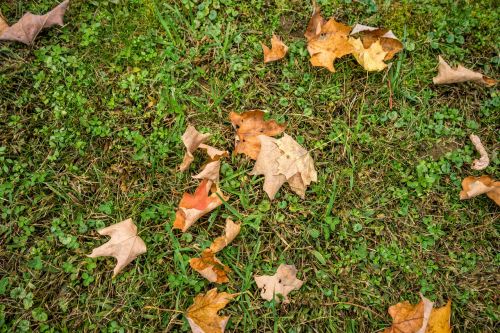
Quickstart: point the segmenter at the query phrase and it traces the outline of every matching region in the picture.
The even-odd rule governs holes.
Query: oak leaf
[[[183,233],[201,217],[221,205],[222,202],[219,196],[226,200],[228,199],[222,193],[217,185],[207,179],[203,179],[193,195],[185,192],[179,204],[179,208],[176,213],[176,218],[173,225],[173,229],[181,229]]]
[[[285,128],[285,124],[282,125],[273,120],[264,120],[265,112],[258,110],[252,110],[238,114],[232,111],[230,114],[230,119],[232,124],[236,131],[235,144],[235,148],[234,153],[237,154],[241,153],[246,155],[255,160],[259,154],[260,148],[260,142],[258,138],[259,135],[274,136],[281,134]]]
[[[407,301],[391,306],[388,311],[393,319],[393,325],[389,328],[385,329],[383,333],[451,333],[450,319],[451,313],[451,300],[448,301],[446,305],[440,308],[434,308],[434,303],[429,300],[422,295],[421,295],[421,300],[418,304],[413,305]]]
[[[106,235],[112,237],[108,242],[93,250],[89,257],[93,258],[101,256],[111,256],[117,258],[117,263],[114,269],[113,277],[117,275],[123,268],[135,259],[141,254],[145,253],[147,249],[145,243],[137,234],[137,228],[130,218],[121,222],[102,229],[97,231],[101,235]]]
[[[218,184],[219,180],[221,161],[220,159],[223,157],[228,157],[229,155],[227,151],[222,151],[215,148],[211,146],[203,144],[199,144],[199,148],[205,150],[209,157],[208,161],[204,164],[202,171],[196,175],[191,177],[198,179],[207,179],[212,181]]]
[[[349,42],[348,38],[351,28],[341,23],[336,21],[332,18],[325,23],[321,25],[321,21],[319,18],[315,18],[314,13],[308,26],[307,27],[316,25],[316,32],[312,33],[306,32],[307,36],[309,36],[307,48],[310,55],[311,56],[310,61],[313,66],[327,68],[330,72],[335,72],[334,63],[336,59],[352,53],[354,51],[353,47]],[[318,29],[319,25],[319,33],[317,33]]]
[[[29,12],[23,15],[23,17],[17,22],[10,27],[0,16],[0,41],[15,41],[30,45],[34,42],[35,39],[42,29],[51,27],[55,25],[64,26],[63,18],[66,10],[69,4],[69,0],[66,0],[44,15],[35,15]]]
[[[271,200],[274,199],[276,193],[285,182],[288,182],[292,190],[302,198],[305,198],[305,190],[310,183],[317,180],[317,173],[314,167],[314,162],[308,151],[302,147],[288,135],[286,134],[280,139],[276,139],[264,136],[258,136],[261,143],[261,149],[253,169],[250,175],[264,175],[264,190],[268,195]]]
[[[470,176],[465,178],[462,182],[462,190],[460,193],[460,199],[462,200],[469,199],[482,194],[485,194],[499,206],[500,206],[500,181],[494,181],[490,176],[482,175],[484,176],[476,177]]]
[[[270,49],[263,43],[261,43],[261,45],[263,50],[264,58],[264,63],[266,63],[279,60],[283,58],[286,54],[288,50],[288,47],[283,43],[279,37],[273,34],[271,41],[271,49]]]
[[[270,276],[254,276],[258,288],[261,289],[261,297],[264,299],[269,301],[274,299],[276,302],[280,302],[280,294],[284,299],[284,303],[289,303],[289,300],[287,296],[292,290],[300,289],[303,283],[304,282],[296,278],[297,270],[294,265],[289,265],[281,264],[274,275]]]
[[[230,282],[227,275],[231,270],[218,259],[215,257],[215,253],[209,249],[205,249],[202,253],[201,258],[192,258],[189,262],[191,267],[199,273],[205,278],[211,282],[220,283],[218,284]]]
[[[179,167],[180,171],[185,171],[193,161],[194,159],[193,153],[201,144],[207,140],[210,134],[203,134],[199,132],[191,125],[189,125],[185,132],[182,136],[182,141],[186,148],[186,152],[183,161]]]
[[[223,333],[229,319],[229,316],[222,317],[218,315],[218,311],[224,308],[237,294],[230,294],[225,292],[217,293],[217,287],[209,291],[205,294],[201,293],[195,297],[194,302],[186,311],[186,316],[193,333]]]
[[[459,83],[469,81],[488,86],[496,85],[497,81],[482,74],[471,70],[464,67],[460,65],[454,69],[447,63],[444,60],[440,55],[439,58],[438,75],[433,78],[433,84],[446,84]]]
[[[470,138],[470,139],[478,152],[480,153],[480,159],[477,159],[473,161],[472,169],[477,170],[482,170],[488,167],[490,161],[489,158],[488,154],[481,141],[479,137],[471,133]]]

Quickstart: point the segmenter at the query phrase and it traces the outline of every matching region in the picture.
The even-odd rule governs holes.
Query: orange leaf
[[[388,311],[393,319],[393,325],[385,330],[384,333],[421,333],[425,332],[425,328],[429,320],[433,305],[433,303],[421,295],[421,300],[417,305],[413,305],[407,301],[391,306]],[[424,327],[424,331],[420,329]]]
[[[264,55],[264,63],[266,63],[279,60],[283,58],[286,54],[288,50],[288,47],[283,43],[279,37],[273,34],[271,41],[271,49],[270,49],[263,43],[261,43]]]
[[[223,292],[217,294],[217,289],[215,288],[204,294],[202,293],[196,296],[192,305],[187,309],[186,316],[193,332],[198,333],[223,333],[229,317],[221,317],[216,313],[225,307],[236,295]]]
[[[173,229],[180,229],[184,232],[201,217],[222,204],[222,203],[217,194],[219,194],[225,201],[226,199],[217,186],[207,179],[204,179],[200,184],[193,195],[185,192],[179,204],[179,209],[176,213],[176,219],[173,226]]]
[[[480,177],[476,177],[470,176],[465,178],[462,182],[462,189],[463,189],[460,193],[460,199],[462,200],[469,199],[482,194],[485,194],[499,206],[500,206],[500,181],[495,181],[489,176],[484,175]]]
[[[225,234],[215,239],[210,246],[210,250],[214,253],[219,252],[233,241],[239,233],[241,229],[241,224],[234,223],[231,219],[227,218],[226,221]]]
[[[264,121],[264,112],[259,110],[253,110],[239,114],[232,112],[230,114],[230,119],[233,126],[236,130],[236,140],[234,154],[243,153],[255,160],[259,154],[260,148],[260,142],[258,138],[259,135],[275,136],[280,134],[285,130],[285,125],[279,125],[275,120]]]
[[[205,249],[202,253],[201,258],[194,258],[189,261],[191,267],[199,273],[204,277],[211,282],[220,283],[218,284],[230,282],[226,274],[232,271],[215,257],[215,253],[209,249]]]

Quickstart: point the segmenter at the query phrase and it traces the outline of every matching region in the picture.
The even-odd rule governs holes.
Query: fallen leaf
[[[198,179],[207,179],[212,181],[218,184],[219,180],[221,161],[220,159],[223,157],[228,157],[229,155],[227,151],[222,151],[210,146],[204,144],[200,144],[199,148],[205,150],[209,156],[209,160],[204,165],[201,172],[196,175],[191,177]]]
[[[280,139],[276,139],[265,136],[258,136],[261,143],[261,149],[253,169],[250,175],[264,175],[265,179],[263,188],[271,200],[274,199],[276,193],[285,182],[288,182],[292,190],[302,198],[305,198],[305,190],[310,183],[317,180],[317,173],[314,167],[314,163],[309,153],[287,134]]]
[[[313,1],[313,14],[309,22],[305,32],[304,35],[308,41],[318,36],[321,32],[321,27],[325,24],[325,20],[322,16],[320,7],[317,5],[315,1]]]
[[[366,26],[364,25],[356,24],[350,33],[350,36],[359,35],[359,38],[349,37],[349,41],[353,47],[353,55],[361,66],[368,71],[380,71],[387,67],[387,63],[383,62],[392,59],[395,54],[403,49],[403,45],[390,30]]]
[[[413,305],[407,301],[391,306],[388,311],[393,319],[393,325],[389,328],[385,329],[383,333],[451,333],[450,319],[451,315],[451,300],[448,301],[446,305],[440,308],[432,308],[435,304],[420,294],[421,300],[418,304]]]
[[[117,275],[123,268],[135,259],[141,254],[145,253],[147,249],[145,243],[137,234],[137,228],[130,218],[121,222],[102,229],[97,232],[101,235],[106,235],[112,237],[108,242],[93,250],[89,257],[93,258],[101,256],[111,256],[117,258],[117,263],[114,269],[113,277]]]
[[[269,276],[254,276],[258,288],[261,289],[261,297],[266,300],[270,301],[274,298],[275,302],[280,302],[278,295],[282,295],[284,299],[284,303],[289,303],[289,300],[287,296],[292,290],[300,289],[303,283],[304,282],[296,278],[297,270],[294,265],[289,265],[281,264],[278,268],[276,274]]]
[[[285,130],[285,125],[281,125],[273,120],[264,120],[265,112],[258,110],[253,110],[238,114],[232,111],[230,114],[230,119],[232,124],[236,131],[235,146],[234,154],[238,154],[241,153],[246,155],[255,160],[259,154],[260,148],[260,142],[258,138],[259,135],[274,136],[281,134]]]
[[[218,196],[219,195],[226,201],[227,199],[220,190],[217,185],[205,178],[200,184],[193,195],[185,192],[179,204],[179,208],[176,213],[176,218],[173,225],[173,229],[181,229],[183,233],[201,217],[221,205],[223,203]]]
[[[480,153],[480,159],[477,159],[473,161],[472,169],[477,170],[482,170],[488,167],[489,163],[490,162],[489,157],[479,137],[473,134],[470,134],[470,139],[478,152]]]
[[[223,333],[230,317],[220,317],[217,312],[224,308],[237,294],[230,294],[225,292],[217,293],[217,287],[209,291],[205,294],[201,293],[195,297],[194,302],[186,311],[186,316],[187,318],[193,333]]]
[[[220,283],[218,284],[230,282],[227,275],[231,270],[219,260],[215,257],[215,253],[210,249],[205,249],[202,253],[201,258],[192,258],[189,262],[191,267],[199,273],[204,277],[211,282]]]
[[[445,306],[438,308],[433,308],[431,314],[426,332],[427,333],[451,333],[451,326],[450,322],[451,314],[451,300],[449,300]]]
[[[428,323],[433,307],[433,303],[422,295],[421,295],[421,300],[418,304],[414,305],[407,301],[399,303],[390,307],[388,311],[393,320],[393,325],[385,330],[384,333],[424,333]]]
[[[35,15],[28,12],[16,23],[9,27],[7,23],[0,17],[0,41],[15,41],[30,45],[33,43],[36,37],[43,28],[48,28],[57,25],[62,26],[64,25],[63,18],[66,10],[69,4],[69,0],[65,0],[45,15]]]
[[[264,63],[266,63],[279,60],[283,58],[286,54],[288,50],[288,47],[283,43],[279,37],[273,34],[271,41],[271,49],[270,49],[263,43],[261,43],[261,45],[263,50],[264,58]]]
[[[495,181],[489,176],[484,175],[480,177],[476,177],[470,176],[465,178],[462,182],[462,190],[460,193],[460,199],[462,200],[469,199],[482,194],[485,194],[499,206],[500,206],[500,181]]]
[[[187,169],[194,159],[193,153],[201,144],[207,140],[210,134],[203,134],[199,132],[191,125],[189,125],[185,132],[182,136],[182,140],[186,148],[186,152],[183,161],[179,167],[180,171],[184,171]]]
[[[350,27],[338,22],[332,18],[319,27],[320,34],[306,32],[309,36],[307,48],[310,55],[311,56],[310,61],[313,66],[327,68],[330,72],[335,72],[334,63],[336,59],[352,53],[354,51],[353,46],[349,43],[348,36],[351,30]],[[308,26],[316,24],[316,28],[320,25],[321,20],[313,15]]]
[[[215,239],[210,246],[210,250],[214,253],[216,253],[220,251],[232,242],[236,237],[239,233],[241,229],[241,223],[234,223],[231,219],[227,218],[226,221],[225,234]]]
[[[493,86],[498,82],[493,79],[459,65],[454,69],[447,63],[444,60],[440,55],[439,58],[438,75],[433,78],[433,84],[444,84],[459,83],[463,82],[470,81],[488,86]]]

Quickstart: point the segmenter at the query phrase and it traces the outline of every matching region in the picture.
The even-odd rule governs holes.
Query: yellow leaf
[[[349,41],[353,48],[354,49],[353,54],[356,59],[360,65],[362,65],[365,70],[370,71],[378,71],[382,70],[388,66],[384,61],[387,53],[383,48],[379,41],[374,42],[367,48],[365,48],[360,38],[354,38],[350,37]]]
[[[218,293],[216,288],[209,290],[206,294],[202,293],[196,296],[192,305],[187,309],[186,316],[193,332],[196,333],[223,333],[230,317],[226,316],[222,317],[217,314],[217,312],[225,307],[236,295],[224,292]]]

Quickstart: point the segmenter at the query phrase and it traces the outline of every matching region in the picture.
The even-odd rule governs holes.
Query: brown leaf
[[[173,229],[181,229],[183,233],[201,217],[222,204],[222,203],[217,194],[219,194],[225,201],[227,199],[220,190],[217,185],[206,179],[203,179],[193,195],[185,192],[179,204],[179,208],[176,214],[176,219],[173,226]]]
[[[458,83],[463,82],[470,81],[488,86],[496,85],[497,81],[482,74],[468,69],[460,65],[454,69],[448,64],[444,60],[440,55],[439,60],[438,75],[433,78],[433,84],[445,84]]]
[[[287,296],[292,290],[299,289],[304,282],[296,278],[297,270],[294,265],[289,265],[281,264],[278,268],[276,274],[269,276],[254,276],[258,288],[261,289],[261,297],[266,300],[270,301],[274,298],[277,303],[281,300],[277,295],[282,295],[284,299],[284,303],[289,303],[289,300]]]
[[[462,190],[460,193],[460,199],[462,200],[469,199],[482,194],[485,194],[499,206],[500,206],[500,181],[495,181],[489,176],[484,175],[480,177],[476,177],[470,176],[465,178],[462,182]]]
[[[180,171],[184,171],[187,169],[194,159],[193,153],[201,144],[207,140],[210,134],[203,134],[197,131],[193,126],[189,125],[185,132],[182,136],[182,140],[186,148],[186,152],[183,161],[179,167]]]
[[[264,55],[264,63],[266,63],[279,60],[283,58],[286,54],[288,50],[288,47],[283,43],[279,37],[273,34],[271,41],[271,49],[270,49],[263,43],[261,43]]]
[[[9,27],[4,20],[0,16],[0,40],[9,41],[15,41],[30,45],[43,28],[48,28],[55,25],[64,26],[63,19],[66,10],[69,4],[69,0],[65,0],[45,15],[36,15],[29,13],[24,14],[22,18],[15,24]]]
[[[225,234],[215,239],[211,245],[210,249],[214,254],[220,251],[232,242],[236,237],[239,233],[241,228],[241,224],[234,223],[231,219],[227,218],[226,221]]]
[[[433,307],[433,303],[422,295],[421,295],[421,300],[417,305],[413,305],[407,301],[391,306],[388,311],[393,319],[393,325],[385,330],[384,333],[424,333],[428,323],[431,313]]]
[[[230,317],[221,317],[216,313],[224,308],[236,295],[223,292],[217,294],[217,289],[215,288],[204,294],[202,293],[196,296],[192,305],[187,309],[186,316],[191,327],[193,333],[223,333],[226,325]]]
[[[429,300],[422,295],[421,295],[421,300],[417,305],[413,305],[407,301],[391,306],[388,311],[393,319],[393,325],[385,330],[384,333],[451,333],[450,319],[451,313],[451,300],[448,301],[446,305],[440,308],[433,308],[434,303]]]
[[[102,229],[97,232],[101,235],[106,235],[112,237],[108,242],[93,250],[89,257],[93,258],[101,256],[111,256],[117,258],[117,263],[114,269],[113,277],[117,275],[122,269],[140,255],[146,252],[146,246],[142,239],[137,234],[137,228],[130,218],[121,222]]]
[[[229,155],[227,151],[222,151],[210,146],[204,144],[200,144],[199,148],[205,150],[209,156],[209,160],[205,164],[201,172],[196,175],[191,177],[198,179],[207,179],[212,181],[215,183],[219,182],[220,169],[221,163],[220,159],[223,157],[228,157]]]
[[[220,283],[218,284],[230,282],[227,275],[231,270],[225,265],[221,262],[215,257],[215,253],[209,249],[205,249],[202,253],[201,258],[192,258],[189,262],[191,267],[199,273],[204,277],[211,282]]]
[[[259,135],[274,136],[281,134],[285,130],[285,125],[279,125],[276,121],[272,120],[265,121],[264,118],[265,112],[258,110],[253,110],[239,114],[232,112],[230,114],[230,119],[232,124],[236,131],[235,146],[234,154],[243,153],[255,160],[259,154],[260,148],[260,142],[258,138]]]
[[[348,36],[351,30],[350,27],[338,22],[337,22],[332,18],[320,27],[320,33],[315,35],[309,34],[308,44],[307,48],[310,55],[311,56],[310,61],[313,66],[325,67],[332,72],[335,72],[333,64],[336,59],[352,53],[354,50],[348,40]],[[320,22],[319,18],[315,19]],[[318,25],[317,22],[312,24]]]
[[[284,134],[283,138],[279,139],[270,138],[265,136],[259,136],[261,144],[261,149],[253,169],[250,175],[264,175],[264,190],[272,200],[279,189],[285,182],[289,183],[293,191],[298,194],[301,198],[305,198],[305,190],[310,183],[317,180],[317,173],[314,167],[314,163],[309,153],[287,134]]]
[[[480,153],[480,159],[477,159],[473,161],[472,169],[477,170],[482,170],[488,167],[489,163],[490,162],[489,157],[479,137],[473,134],[470,134],[470,139],[478,152]]]
[[[321,32],[321,28],[325,23],[325,21],[321,14],[321,10],[319,6],[317,5],[315,1],[313,1],[313,14],[309,22],[305,32],[304,35],[308,41],[318,36]]]

